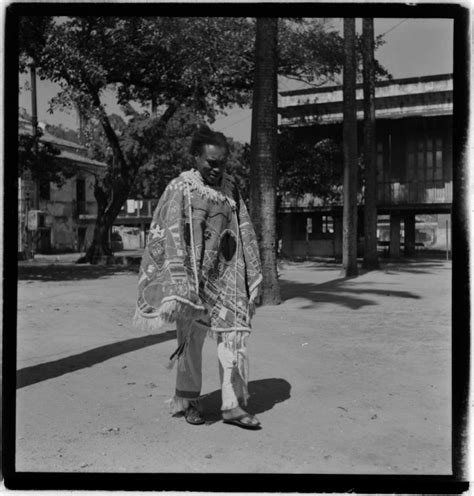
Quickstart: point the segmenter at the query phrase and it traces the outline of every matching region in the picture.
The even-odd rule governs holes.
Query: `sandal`
[[[195,408],[196,407],[190,406],[184,413],[185,419],[187,423],[194,425],[200,425],[205,423],[205,421],[200,411]]]
[[[231,424],[238,426],[242,428],[254,430],[261,429],[261,425],[259,421],[253,416],[247,413],[246,413],[239,416],[232,418],[227,419],[223,418],[223,423]],[[251,422],[243,422],[244,418]]]

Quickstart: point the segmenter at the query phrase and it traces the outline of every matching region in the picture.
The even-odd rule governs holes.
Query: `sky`
[[[449,19],[419,19],[375,18],[374,23],[375,36],[385,33],[385,44],[376,51],[376,57],[395,79],[449,73],[453,73],[453,21]],[[37,80],[38,120],[44,122],[74,129],[78,128],[78,121],[75,112],[67,112],[55,111],[53,115],[48,112],[48,101],[58,93],[58,86],[50,82]],[[238,141],[249,142],[251,129],[251,109],[233,108],[228,110],[228,115],[219,117],[211,126],[215,131],[220,131]],[[279,91],[283,91],[304,88],[304,84],[279,78]],[[25,108],[31,115],[31,92],[23,90],[19,96],[19,106]],[[121,114],[119,107],[109,98],[106,105],[109,112]],[[342,29],[342,19],[334,19],[333,24],[334,29]],[[20,77],[20,86],[30,79],[27,75]],[[361,32],[361,21],[359,18],[356,25],[357,31]]]

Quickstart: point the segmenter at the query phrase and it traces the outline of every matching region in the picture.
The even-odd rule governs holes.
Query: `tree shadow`
[[[138,265],[132,265],[122,266],[114,265],[110,266],[104,265],[59,264],[52,264],[48,265],[40,265],[36,266],[30,265],[18,265],[18,280],[27,281],[37,281],[44,282],[65,281],[91,279],[97,279],[106,277],[110,277],[118,273],[138,273]]]
[[[252,381],[249,382],[248,387],[250,397],[245,410],[254,415],[270,410],[277,404],[282,402],[290,398],[291,385],[286,380],[279,378],[271,378]],[[204,417],[208,425],[216,422],[222,420],[221,409],[222,398],[220,388],[205,396],[201,401]]]
[[[368,305],[377,305],[378,303],[372,299],[364,298],[360,295],[388,296],[391,297],[415,299],[420,299],[422,296],[406,291],[400,291],[389,289],[371,289],[366,287],[368,283],[352,284],[353,278],[347,278],[343,277],[319,284],[309,283],[302,283],[294,281],[281,279],[280,284],[280,288],[282,300],[285,301],[295,298],[302,298],[314,303],[305,305],[300,308],[313,308],[314,304],[329,303],[333,303],[356,310]]]
[[[447,266],[443,263],[426,263],[409,262],[405,263],[390,263],[382,266],[382,269],[387,275],[400,273],[427,274],[432,274],[441,270],[451,271],[451,268]]]
[[[19,389],[28,386],[88,367],[95,365],[120,355],[138,350],[142,348],[161,343],[176,338],[176,331],[173,330],[158,334],[154,334],[130,339],[102,346],[74,355],[57,360],[28,367],[18,370],[16,376],[16,387]]]

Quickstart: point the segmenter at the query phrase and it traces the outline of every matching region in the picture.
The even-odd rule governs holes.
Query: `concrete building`
[[[432,249],[445,249],[449,245],[452,193],[453,78],[451,74],[403,79],[380,82],[376,86],[377,205],[379,217],[378,233],[380,248],[389,252],[392,258],[404,253],[409,256],[413,255],[417,246]],[[342,256],[342,205],[325,206],[319,199],[307,194],[299,198],[283,195],[279,215],[282,253],[287,256]],[[327,137],[342,142],[342,86],[281,92],[279,102],[280,128],[293,128],[295,139],[314,143]],[[359,146],[362,151],[363,92],[362,85],[357,85],[357,109]],[[359,206],[359,238],[363,235],[363,205]]]
[[[105,171],[106,164],[91,159],[86,156],[86,148],[76,143],[55,137],[45,130],[45,126],[40,124],[42,131],[41,141],[54,145],[61,152],[57,158],[62,164],[74,169],[74,176],[66,181],[61,188],[50,182],[33,181],[28,173],[19,178],[18,191],[19,209],[18,250],[23,257],[28,249],[38,253],[59,253],[84,251],[91,242],[97,211],[97,205],[93,191],[95,176]],[[23,112],[19,115],[19,134],[32,134],[31,118]]]

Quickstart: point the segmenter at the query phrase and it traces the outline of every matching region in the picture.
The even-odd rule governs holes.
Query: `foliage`
[[[281,20],[279,28],[279,74],[300,81],[317,86],[321,86],[328,83],[341,84],[344,59],[343,38],[339,32],[331,27],[327,20],[323,19],[291,19]],[[361,81],[362,73],[362,36],[356,36],[356,50],[358,69],[358,77]],[[390,73],[375,59],[375,72],[378,79],[391,78]],[[380,35],[375,41],[375,50],[383,45],[385,40]]]
[[[306,193],[310,193],[320,198],[327,203],[339,202],[341,198],[341,188],[343,176],[342,161],[342,146],[334,140],[328,139],[312,142],[295,139],[294,132],[287,130],[280,134],[278,144],[279,192],[282,194],[289,193],[293,196],[300,196]]]
[[[30,174],[31,178],[36,180],[53,182],[60,188],[68,178],[72,177],[74,171],[60,162],[57,158],[61,152],[51,144],[40,140],[41,132],[37,136],[21,134],[19,136],[18,161],[18,175],[22,176],[26,173]]]
[[[201,113],[215,115],[215,108],[223,108],[230,104],[244,104],[248,102],[248,93],[252,79],[252,24],[243,18],[91,17],[74,17],[53,25],[49,30],[46,45],[41,57],[40,74],[62,85],[62,91],[53,102],[58,105],[68,105],[72,99],[86,109],[91,103],[91,93],[103,91],[106,87],[114,87],[117,92],[118,104],[125,104],[133,100],[148,105],[153,101],[158,108],[174,102],[193,107]]]
[[[18,28],[20,33],[19,40],[19,66],[20,72],[25,72],[28,66],[32,64],[37,65],[40,61],[47,42],[48,32],[53,23],[53,18],[46,16],[25,16],[19,18],[19,24]]]

